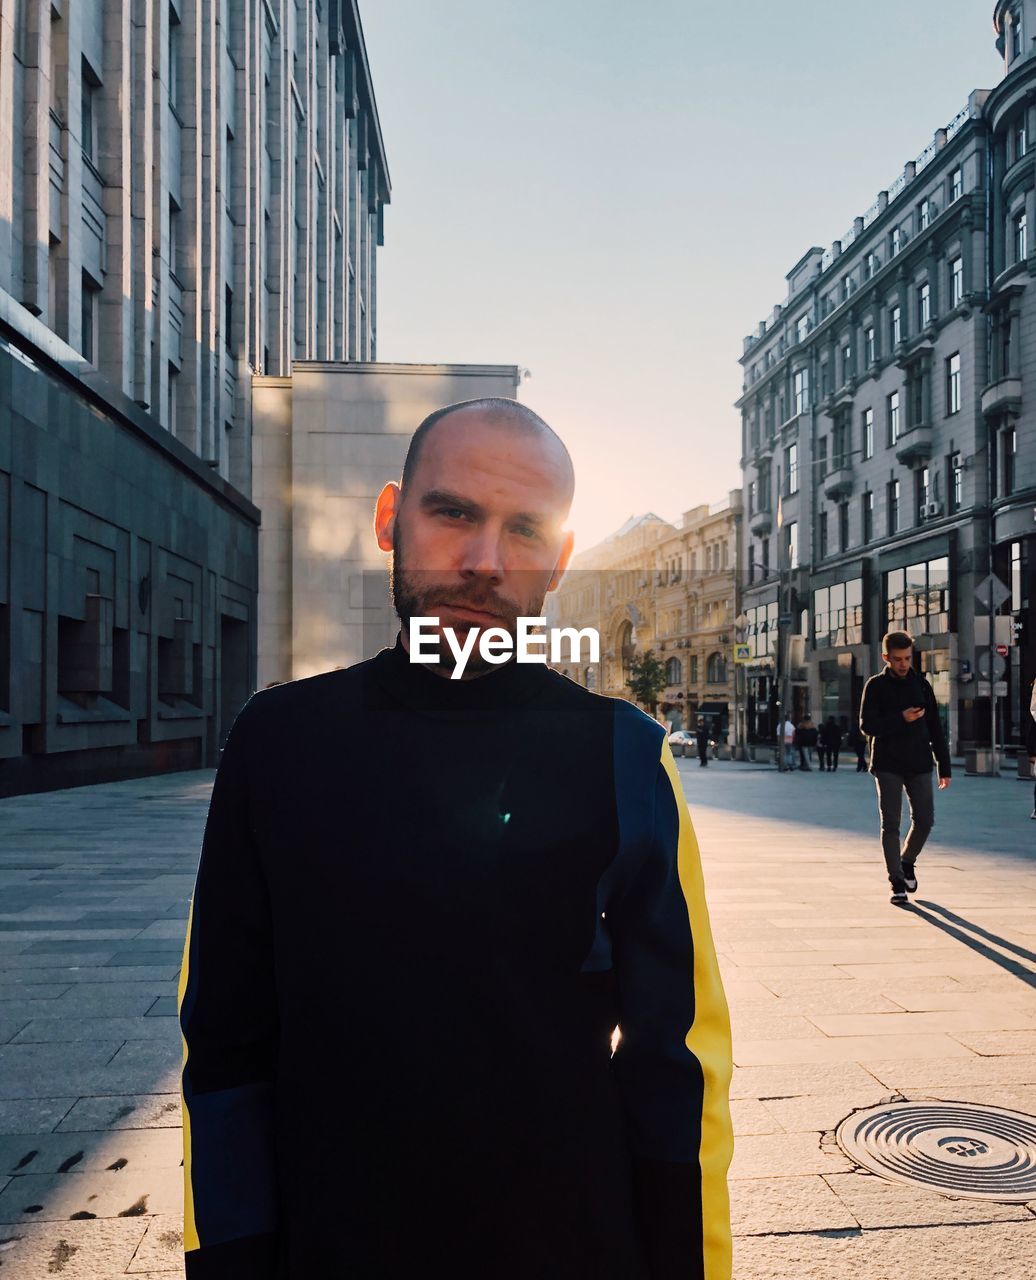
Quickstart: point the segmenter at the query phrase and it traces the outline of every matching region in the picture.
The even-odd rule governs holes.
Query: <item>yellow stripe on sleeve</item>
[[[673,756],[667,740],[663,739],[661,762],[671,783],[679,817],[678,872],[688,911],[693,942],[694,1021],[686,1037],[686,1046],[700,1063],[704,1081],[701,1121],[700,1165],[704,1268],[704,1280],[730,1280],[732,1269],[732,1250],[727,1172],[733,1152],[733,1139],[729,1105],[729,1088],[732,1070],[732,1050],[728,1007],[722,985],[707,910],[699,849]]]
[[[181,1092],[183,1131],[184,1219],[184,1252],[196,1250],[200,1247],[195,1218],[192,1177],[190,1114],[183,1093],[183,1085],[181,1080]],[[178,1017],[182,1010],[189,974],[189,957],[193,919],[193,897],[190,908],[178,989]],[[182,1059],[182,1069],[186,1068],[188,1049],[181,1025]]]

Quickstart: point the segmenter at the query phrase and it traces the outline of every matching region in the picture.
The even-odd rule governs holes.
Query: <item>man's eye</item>
[[[538,535],[538,531],[534,528],[530,526],[516,526],[515,531],[520,537],[529,539],[534,538]]]
[[[451,519],[462,518],[466,518],[467,514],[463,509],[452,507],[444,507],[439,509],[439,514],[443,515]]]

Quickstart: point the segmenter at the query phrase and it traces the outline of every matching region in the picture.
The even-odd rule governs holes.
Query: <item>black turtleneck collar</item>
[[[458,719],[479,719],[524,704],[545,690],[551,678],[548,667],[541,663],[519,663],[512,659],[477,677],[465,680],[454,680],[438,674],[425,664],[411,662],[398,633],[394,648],[381,650],[372,661],[372,672],[381,687],[414,711],[441,718]]]

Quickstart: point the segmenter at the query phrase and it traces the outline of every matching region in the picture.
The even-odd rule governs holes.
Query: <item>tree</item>
[[[641,657],[633,659],[630,666],[630,675],[626,683],[636,701],[647,707],[653,717],[656,713],[659,699],[668,682],[664,663],[653,655],[653,651],[649,649]]]

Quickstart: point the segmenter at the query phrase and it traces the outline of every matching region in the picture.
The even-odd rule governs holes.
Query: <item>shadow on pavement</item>
[[[979,939],[981,937],[1008,951],[1036,963],[1036,954],[977,925],[935,903],[924,900],[915,900],[902,909],[917,916],[961,942],[977,953],[988,959],[1032,988],[1036,989],[1036,974],[1019,961],[1006,956]]]

